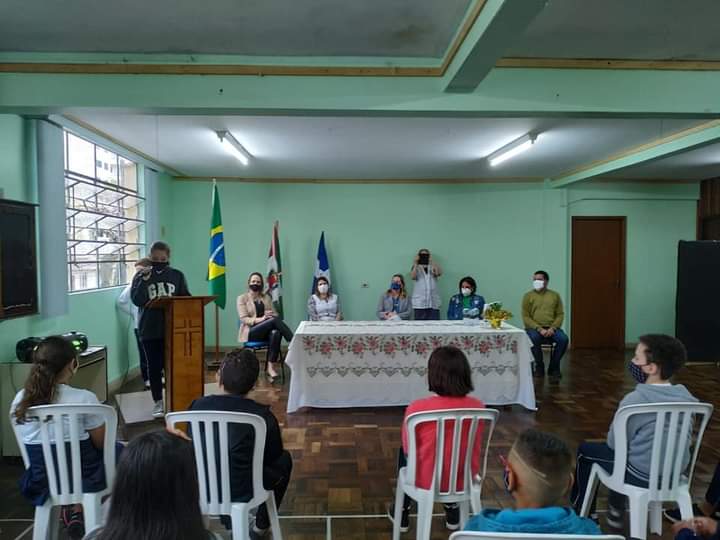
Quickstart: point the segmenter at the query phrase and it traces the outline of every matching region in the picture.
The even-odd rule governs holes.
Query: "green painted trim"
[[[716,142],[720,139],[720,119],[706,124],[702,129],[692,128],[680,133],[637,148],[599,163],[589,165],[567,174],[550,180],[551,187],[557,188],[562,187],[625,168],[665,158]]]

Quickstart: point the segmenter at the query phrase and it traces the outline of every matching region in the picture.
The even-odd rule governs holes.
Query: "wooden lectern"
[[[165,315],[165,358],[164,362],[165,376],[165,412],[188,410],[192,401],[204,395],[204,306],[215,299],[215,296],[167,296],[155,298],[147,304],[147,308],[163,310]]]

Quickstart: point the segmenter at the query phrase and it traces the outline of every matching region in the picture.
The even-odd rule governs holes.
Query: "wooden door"
[[[572,217],[572,252],[571,327],[573,348],[608,348],[622,350],[625,345],[625,242],[626,230],[624,217]]]

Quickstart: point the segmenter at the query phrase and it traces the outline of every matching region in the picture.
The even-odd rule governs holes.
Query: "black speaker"
[[[678,260],[676,306],[676,336],[684,343],[688,353],[688,362],[720,362],[720,315],[718,311],[720,304],[720,241],[679,241]]]

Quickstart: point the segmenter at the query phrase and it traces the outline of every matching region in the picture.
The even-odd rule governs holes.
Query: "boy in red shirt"
[[[407,465],[408,437],[406,423],[409,415],[420,412],[468,408],[485,408],[484,403],[480,400],[467,395],[473,390],[471,371],[467,358],[461,350],[452,346],[443,346],[433,351],[428,362],[428,378],[429,390],[437,395],[413,401],[406,409],[402,427],[402,448],[399,452],[398,469]],[[432,481],[436,448],[436,426],[432,424],[422,424],[416,431],[417,457],[416,483],[418,487],[429,489]],[[443,474],[440,479],[441,489],[448,489],[452,448],[451,447],[454,425],[450,421],[446,425]],[[479,473],[481,461],[482,435],[482,422],[478,426],[473,450],[471,467],[473,476]],[[459,529],[460,519],[458,504],[445,504],[446,526],[449,530]],[[461,478],[469,433],[469,425],[464,425],[461,431],[461,459],[458,465],[458,477]],[[409,531],[409,512],[413,501],[406,495],[404,499],[400,530],[404,532]],[[389,519],[393,520],[394,508],[391,504],[388,513]],[[457,485],[462,488],[462,479]]]

